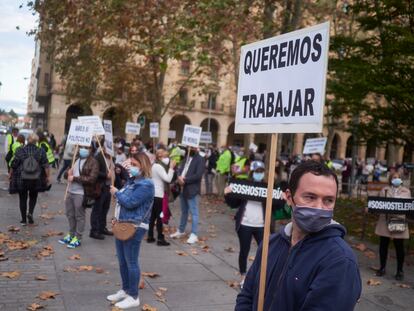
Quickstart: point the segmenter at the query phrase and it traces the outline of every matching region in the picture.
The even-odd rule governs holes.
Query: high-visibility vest
[[[243,170],[245,166],[247,159],[246,157],[238,157],[234,165],[238,166],[241,169],[239,170]],[[244,172],[244,173],[236,175],[235,174],[236,179],[248,179],[248,173]]]
[[[20,141],[16,141],[12,144],[11,149],[12,153],[12,157],[9,162],[9,165],[10,167],[14,159],[17,149],[21,147],[22,146],[24,145],[19,142]]]
[[[180,164],[181,160],[181,149],[177,146],[171,150],[170,155],[171,160],[173,160],[175,161],[177,166]]]
[[[15,141],[13,136],[11,135],[13,134],[8,133],[10,134],[7,134],[6,138],[7,142],[7,146],[6,153],[10,151],[12,146]]]
[[[46,146],[47,150],[46,154],[47,158],[49,164],[52,164],[55,160],[54,155],[52,149],[48,143],[44,141],[43,140],[40,144],[40,147],[42,147],[42,145]]]
[[[219,157],[216,163],[216,171],[223,175],[229,172],[231,167],[231,158],[232,160],[231,151],[227,149],[219,156]]]

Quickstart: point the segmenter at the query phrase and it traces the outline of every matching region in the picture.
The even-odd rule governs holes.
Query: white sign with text
[[[103,120],[103,125],[105,132],[105,140],[104,144],[106,152],[112,156],[113,157],[115,156],[114,152],[113,135],[112,121],[110,120]]]
[[[151,122],[150,125],[150,138],[158,138],[159,136],[159,123],[157,122]]]
[[[174,130],[169,130],[168,133],[168,138],[171,139],[175,139],[176,137],[176,131]]]
[[[130,134],[139,135],[140,133],[141,125],[139,123],[127,122],[126,121],[125,132],[126,134]]]
[[[306,139],[305,145],[303,150],[303,154],[309,154],[318,153],[322,155],[325,153],[325,148],[327,140],[327,137],[322,137],[320,138],[314,138]]]
[[[68,144],[88,147],[91,145],[93,133],[93,128],[91,125],[82,123],[77,119],[72,119],[66,143]]]
[[[212,133],[207,131],[202,131],[200,139],[200,143],[209,144],[213,143],[212,142]]]
[[[99,116],[92,115],[90,116],[79,116],[78,119],[82,124],[87,124],[91,126],[92,126],[94,135],[105,135],[105,131],[103,127],[102,122]]]
[[[184,127],[183,135],[182,140],[182,144],[187,146],[194,147],[198,147],[200,143],[200,140],[202,129],[201,127],[194,126],[186,124]]]

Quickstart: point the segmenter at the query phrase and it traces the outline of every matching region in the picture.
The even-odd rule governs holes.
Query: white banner
[[[91,145],[93,133],[93,128],[91,125],[82,123],[77,119],[72,119],[66,143],[69,144],[89,147]]]
[[[105,132],[105,140],[104,144],[106,152],[112,156],[113,157],[115,156],[114,152],[113,135],[112,121],[110,120],[103,120],[103,125]]]
[[[168,133],[168,138],[171,139],[175,139],[176,137],[176,131],[174,130],[169,130]]]
[[[132,134],[139,135],[140,133],[141,125],[139,123],[127,122],[126,121],[125,132],[127,134]]]
[[[150,138],[158,138],[159,136],[159,123],[157,122],[151,122],[150,125]]]
[[[92,126],[94,135],[105,135],[105,131],[102,125],[102,122],[99,116],[92,115],[90,116],[79,116],[78,119],[82,124],[87,124],[91,126]]]
[[[200,143],[209,144],[213,143],[212,142],[212,133],[210,132],[205,131],[204,133],[204,130],[201,134],[200,139]]]
[[[194,147],[198,147],[200,143],[200,140],[202,129],[201,127],[193,126],[186,124],[184,128],[182,140],[182,144],[187,146]]]
[[[295,133],[322,132],[323,122],[323,110],[325,98],[326,76],[329,46],[329,22],[242,46],[241,51],[235,127],[235,133]]]
[[[327,140],[327,137],[322,137],[320,138],[314,138],[306,139],[305,145],[303,150],[303,154],[309,154],[318,153],[322,155],[325,153],[325,148]]]

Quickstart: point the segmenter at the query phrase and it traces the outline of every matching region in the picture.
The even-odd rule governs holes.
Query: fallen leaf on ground
[[[160,291],[156,291],[155,294],[158,298],[163,298],[163,295],[164,293]]]
[[[362,252],[364,252],[367,248],[367,246],[363,243],[358,243],[360,244],[355,244],[353,247],[358,250]]]
[[[397,283],[396,286],[403,288],[411,288],[411,286],[407,284],[399,283]]]
[[[188,254],[186,252],[182,251],[176,251],[176,254],[180,256],[188,256]]]
[[[11,232],[19,232],[20,230],[20,228],[16,226],[12,225],[11,225],[7,227],[8,231]]]
[[[376,257],[376,253],[370,250],[366,250],[363,254],[365,254],[363,255],[370,259],[375,259]]]
[[[378,286],[382,284],[382,282],[378,280],[373,279],[369,279],[367,282],[367,285],[372,286]]]
[[[10,272],[3,272],[2,271],[1,276],[6,277],[10,279],[14,279],[20,277],[21,273],[18,271],[14,271]]]
[[[62,270],[65,272],[78,272],[78,269],[71,267],[66,267]]]
[[[111,308],[111,311],[121,311],[123,310],[119,308],[114,306],[114,307]]]
[[[27,310],[33,311],[37,310],[42,309],[45,307],[37,303],[33,303],[27,307]]]
[[[159,277],[159,274],[155,272],[142,272],[142,276],[147,277],[154,278]]]
[[[97,267],[96,269],[95,267],[95,272],[99,274],[101,274],[105,272],[103,268],[99,267]]]
[[[204,236],[200,237],[199,236],[199,241],[204,242],[202,241],[207,241],[208,239],[208,237]]]
[[[202,247],[202,251],[207,252],[211,251],[210,250],[209,246],[207,245],[205,245]]]
[[[164,287],[158,287],[158,290],[165,293],[165,291],[166,293],[168,289]]]
[[[62,236],[64,233],[60,231],[49,230],[48,232],[42,235],[42,237],[47,237],[58,236]]]
[[[75,254],[71,256],[68,258],[71,260],[80,260],[81,258],[82,257],[78,254]]]
[[[223,249],[228,252],[232,252],[231,253],[235,252],[235,249],[233,247],[230,247]]]
[[[58,293],[51,291],[44,291],[40,293],[37,297],[41,299],[41,300],[45,300],[54,299],[57,294],[58,296]]]
[[[237,281],[228,281],[226,282],[230,287],[234,288],[238,288],[240,285],[241,284]]]
[[[198,251],[195,249],[191,249],[191,254],[194,255],[198,255]]]
[[[48,280],[47,276],[41,275],[39,275],[35,277],[35,280],[42,281],[47,281]]]
[[[142,311],[157,311],[157,308],[151,306],[147,304],[144,304],[142,308]]]
[[[41,213],[40,218],[44,219],[49,220],[54,218],[53,215],[47,214],[42,214]]]
[[[78,270],[81,271],[91,271],[95,268],[92,266],[87,265],[84,265],[80,266]]]

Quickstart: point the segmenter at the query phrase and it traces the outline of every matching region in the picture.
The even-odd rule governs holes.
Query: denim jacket
[[[140,222],[148,224],[151,213],[151,209],[153,204],[154,192],[154,185],[152,180],[147,178],[139,178],[137,179],[130,179],[120,191],[116,192],[115,195],[120,206],[119,220],[126,221],[131,221],[138,224]]]

